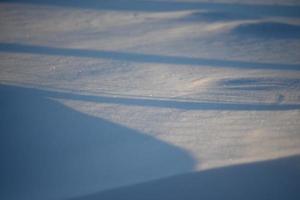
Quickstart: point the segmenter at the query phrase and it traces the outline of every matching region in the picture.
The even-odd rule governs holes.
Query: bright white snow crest
[[[235,1],[231,0],[205,1],[139,0],[99,1],[1,0],[0,5],[0,138],[0,187],[0,199],[124,199],[212,199],[221,199],[208,191],[198,193],[209,181],[230,184],[230,180],[218,179],[220,173],[225,177],[240,176],[231,183],[240,188],[241,194],[249,192],[249,199],[263,199],[269,189],[267,185],[282,188],[272,199],[280,199],[282,194],[287,199],[298,199],[295,187],[299,186],[300,118],[300,3],[292,0]],[[242,178],[260,177],[269,171],[260,188],[266,188],[257,196],[255,184],[251,186],[240,184]],[[176,192],[183,180],[192,195],[188,197]],[[216,185],[224,198],[235,199],[220,185]],[[161,193],[164,187],[170,187],[175,193]],[[159,194],[156,198],[150,198],[152,193]],[[286,181],[284,188],[278,180]],[[285,187],[289,192],[287,197]]]

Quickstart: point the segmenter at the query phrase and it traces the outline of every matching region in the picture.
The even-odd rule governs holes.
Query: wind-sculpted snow
[[[79,199],[232,199],[299,199],[299,187],[300,122],[300,2],[292,0],[216,0],[212,2],[205,0],[77,0],[0,0],[0,195],[0,200]]]
[[[74,49],[62,48],[40,46],[30,45],[16,44],[4,43],[0,43],[0,52],[15,53],[32,54],[36,54],[58,56],[85,57],[89,58],[110,59],[128,62],[153,63],[163,64],[186,65],[206,66],[223,67],[259,69],[287,70],[300,70],[300,64],[285,64],[271,63],[249,62],[245,61],[225,60],[215,59],[199,58],[163,55],[132,53],[97,50]]]

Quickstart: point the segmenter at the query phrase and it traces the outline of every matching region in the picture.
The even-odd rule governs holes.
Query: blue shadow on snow
[[[195,162],[189,154],[177,147],[140,132],[112,122],[85,114],[69,108],[49,97],[56,97],[50,92],[39,90],[28,89],[21,87],[4,85],[0,85],[0,187],[0,199],[12,200],[17,199],[29,199],[33,200],[48,199],[63,199],[86,194],[101,190],[163,177],[189,172],[193,169]]]
[[[284,70],[300,70],[300,64],[287,64],[269,63],[249,62],[245,61],[223,60],[202,58],[198,58],[177,56],[168,56],[149,54],[130,53],[100,50],[73,49],[67,48],[61,48],[41,46],[29,45],[24,44],[4,43],[0,43],[0,52],[13,53],[36,54],[42,55],[63,56],[83,57],[92,58],[110,59],[127,62],[155,63],[160,63],[182,65],[208,66],[221,67],[227,67],[245,69],[261,69]]]

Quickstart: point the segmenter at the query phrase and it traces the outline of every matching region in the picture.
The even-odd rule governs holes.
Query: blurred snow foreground
[[[203,0],[134,0],[88,1],[28,0],[0,0],[0,199],[11,200],[69,199],[74,200],[99,199],[269,199],[300,199],[300,2],[293,0],[217,0],[212,2]]]

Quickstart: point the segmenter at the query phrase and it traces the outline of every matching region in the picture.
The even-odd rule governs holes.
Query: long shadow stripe
[[[0,52],[22,53],[27,54],[36,54],[58,56],[65,56],[82,57],[95,58],[110,59],[128,62],[153,63],[160,63],[182,65],[208,66],[221,67],[245,68],[254,69],[262,69],[285,70],[300,70],[300,64],[287,64],[269,63],[249,62],[245,61],[225,60],[214,59],[198,58],[187,57],[177,56],[168,56],[151,54],[147,54],[131,53],[110,51],[98,50],[74,49],[40,46],[20,44],[6,43],[0,43]]]

